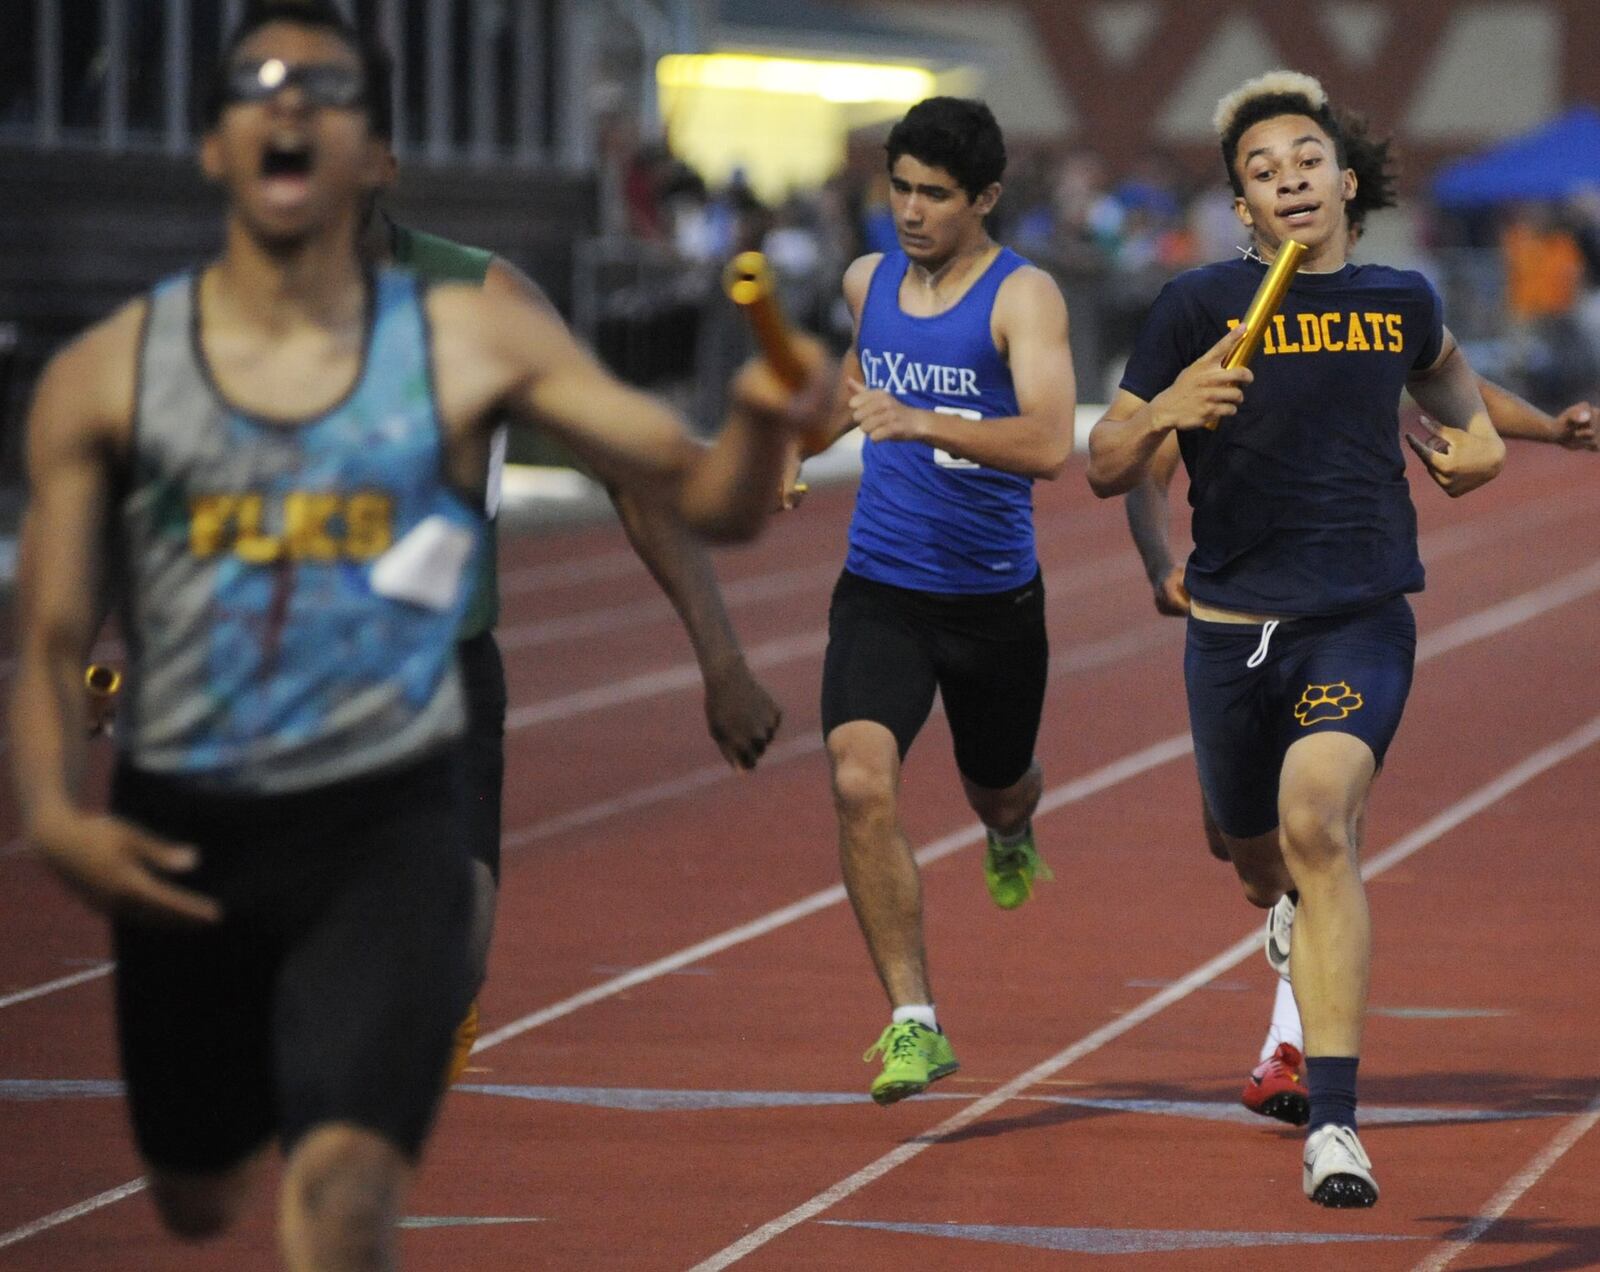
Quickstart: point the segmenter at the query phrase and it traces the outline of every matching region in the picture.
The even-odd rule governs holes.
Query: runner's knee
[[[291,1152],[283,1184],[285,1227],[314,1248],[336,1247],[345,1251],[379,1253],[391,1239],[390,1231],[396,1219],[407,1165],[400,1151],[377,1133],[350,1125],[330,1125],[311,1131]]]
[[[840,816],[847,819],[879,815],[893,808],[897,784],[898,753],[891,735],[885,730],[846,726],[835,731],[828,739],[834,800]]]
[[[1307,801],[1288,804],[1280,810],[1280,839],[1284,856],[1298,865],[1314,869],[1346,860],[1353,844],[1347,818],[1343,810],[1319,803]]]

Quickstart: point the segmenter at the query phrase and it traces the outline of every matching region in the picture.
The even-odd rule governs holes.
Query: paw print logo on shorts
[[[1295,717],[1303,728],[1326,722],[1345,719],[1364,705],[1364,699],[1346,683],[1341,681],[1323,685],[1308,684],[1294,710]]]

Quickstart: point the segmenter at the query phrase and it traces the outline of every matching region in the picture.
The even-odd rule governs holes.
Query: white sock
[[[931,1004],[911,1004],[898,1007],[893,1010],[892,1021],[897,1024],[909,1021],[914,1021],[930,1030],[938,1030],[934,1008]]]
[[[1271,1024],[1259,1058],[1263,1061],[1274,1053],[1280,1043],[1287,1042],[1303,1052],[1304,1046],[1303,1031],[1300,1016],[1289,978],[1279,976]]]

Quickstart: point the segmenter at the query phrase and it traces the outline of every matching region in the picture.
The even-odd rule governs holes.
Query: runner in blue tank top
[[[278,1226],[288,1267],[393,1267],[395,1217],[440,1099],[452,1032],[467,1006],[469,891],[453,756],[464,713],[454,650],[481,530],[482,454],[502,419],[543,426],[586,456],[602,476],[664,502],[702,535],[747,539],[771,509],[790,435],[825,412],[824,376],[799,405],[758,365],[739,374],[718,442],[702,447],[670,408],[613,380],[543,307],[469,283],[428,287],[407,271],[367,271],[356,250],[361,215],[386,174],[388,60],[358,36],[330,0],[259,0],[230,38],[220,60],[201,151],[204,169],[228,194],[225,249],[219,260],[126,306],[51,359],[28,419],[29,503],[21,541],[18,669],[11,706],[12,768],[24,832],[67,883],[112,919],[118,1038],[130,1118],[152,1199],[168,1229],[194,1241],[230,1225],[274,1140],[285,1154]],[[128,681],[109,816],[86,805],[83,671],[104,571],[121,606]]]
[[[919,873],[897,815],[900,766],[939,694],[944,702],[965,797],[989,830],[984,867],[990,894],[1005,909],[1026,901],[1036,877],[1047,877],[1034,845],[1031,817],[1041,794],[1041,772],[1033,756],[1048,670],[1043,587],[1034,546],[1031,485],[1060,474],[1073,448],[1074,387],[1064,302],[1050,277],[989,239],[984,223],[999,197],[1006,152],[998,125],[982,102],[934,97],[913,108],[889,135],[887,157],[899,250],[856,260],[843,280],[856,328],[834,435],[860,427],[865,461],[843,572],[833,595],[822,689],[823,723],[831,765],[845,884],[893,1013],[867,1058],[884,1057],[871,1094],[884,1104],[918,1093],[958,1065],[937,1023],[923,940]]]
[[[1424,584],[1396,417],[1403,388],[1444,425],[1425,444],[1407,436],[1433,480],[1454,497],[1493,478],[1505,458],[1474,376],[1442,322],[1439,299],[1421,275],[1349,262],[1349,205],[1361,193],[1347,138],[1319,83],[1307,76],[1277,71],[1245,85],[1220,103],[1216,123],[1237,212],[1254,239],[1249,257],[1192,270],[1167,285],[1147,316],[1115,401],[1091,434],[1088,480],[1102,497],[1135,488],[1166,448],[1177,446],[1190,473],[1194,547],[1184,582],[1191,608],[1184,674],[1204,800],[1251,903],[1272,909],[1266,953],[1275,967],[1288,967],[1288,920],[1295,915],[1292,983],[1304,1021],[1309,1118],[1302,1173],[1304,1194],[1326,1207],[1371,1206],[1379,1191],[1356,1127],[1356,1078],[1372,941],[1357,855],[1371,783],[1396,730],[1411,682],[1416,630],[1405,595]],[[1307,246],[1306,255],[1251,370],[1221,366],[1268,262],[1289,237]]]

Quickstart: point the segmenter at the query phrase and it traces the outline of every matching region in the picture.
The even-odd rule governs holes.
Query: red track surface
[[[1105,1263],[1142,1269],[1599,1267],[1600,1073],[1593,1022],[1600,1016],[1600,928],[1592,919],[1600,698],[1591,633],[1600,614],[1590,510],[1600,503],[1600,460],[1520,446],[1499,482],[1457,503],[1418,483],[1430,589],[1416,601],[1424,662],[1370,815],[1367,852],[1378,946],[1362,1078],[1365,1132],[1385,1192],[1373,1212],[1322,1212],[1300,1196],[1297,1135],[1275,1125],[1061,1100],[1194,1102],[1227,1117],[1266,1025],[1272,979],[1252,944],[1258,919],[1200,839],[1180,676],[1181,624],[1154,615],[1116,505],[1096,505],[1076,470],[1038,494],[1055,666],[1040,750],[1051,795],[1037,825],[1057,879],[1016,914],[993,909],[979,880],[973,818],[960,799],[942,719],[932,721],[907,763],[904,818],[912,843],[946,852],[924,868],[928,934],[941,1015],[964,1066],[927,1096],[882,1111],[863,1099],[872,1070],[858,1060],[887,1013],[838,883],[816,701],[827,591],[841,556],[850,492],[820,491],[754,548],[719,558],[743,641],[787,713],[776,750],[753,776],[726,773],[705,735],[686,640],[612,526],[506,542],[505,633],[513,703],[506,799],[507,859],[481,1048],[465,1085],[788,1094],[787,1104],[648,1110],[460,1090],[450,1095],[407,1212],[458,1221],[405,1232],[410,1269],[777,1268],[1059,1269]],[[107,978],[8,1001],[105,960],[103,927],[18,850],[9,790],[0,814],[0,1268],[105,1270],[273,1267],[272,1197],[264,1191],[244,1228],[221,1246],[184,1250],[161,1235],[144,1196],[109,1197],[139,1176],[118,1099],[75,1095],[20,1101],[17,1080],[115,1078]],[[1509,1114],[1417,1121],[1417,1110]],[[1195,1248],[1198,1233],[1235,1234],[1224,1248]],[[1411,1121],[1377,1121],[1382,1106],[1411,1109]],[[1318,1233],[1355,1241],[1292,1245]],[[806,1105],[801,1093],[854,1097]]]

